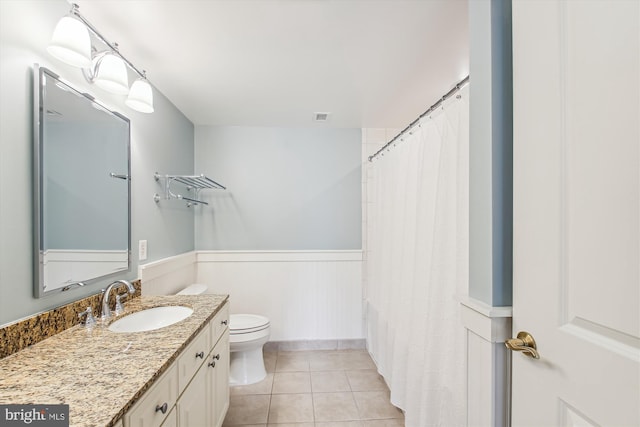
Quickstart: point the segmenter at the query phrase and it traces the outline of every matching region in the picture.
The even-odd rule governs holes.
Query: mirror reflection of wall
[[[129,268],[129,120],[113,113],[64,83],[46,69],[37,67],[35,72],[40,77],[39,86],[40,121],[36,131],[40,138],[36,147],[39,153],[38,172],[40,210],[35,214],[40,217],[39,261],[37,269],[36,297],[78,282],[88,282]]]

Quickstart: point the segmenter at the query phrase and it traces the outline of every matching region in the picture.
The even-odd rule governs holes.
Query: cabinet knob
[[[215,364],[215,360],[209,363],[208,364],[209,367],[211,367],[215,368],[216,362]]]
[[[220,360],[220,354],[215,354],[217,355],[213,356],[213,359],[218,360]]]
[[[161,405],[157,405],[155,409],[155,412],[159,412],[158,411],[162,412],[162,414],[164,414],[166,413],[168,408],[168,404],[166,402]]]
[[[228,325],[228,320],[222,320],[221,323],[223,325]]]
[[[195,357],[198,358],[199,358],[203,359],[204,357],[204,352],[202,351],[198,353],[196,353]]]

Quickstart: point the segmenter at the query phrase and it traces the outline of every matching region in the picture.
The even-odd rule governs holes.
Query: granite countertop
[[[125,313],[119,317],[151,307],[169,305],[183,305],[195,310],[191,316],[173,325],[156,330],[138,333],[116,333],[98,325],[89,331],[82,325],[75,326],[5,358],[0,360],[0,404],[69,404],[70,426],[113,426],[124,414],[171,364],[186,346],[218,311],[227,299],[227,295],[177,296],[142,296],[125,303]]]

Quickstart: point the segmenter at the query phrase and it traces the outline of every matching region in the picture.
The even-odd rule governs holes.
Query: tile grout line
[[[316,425],[315,402],[313,394],[313,387],[311,379],[311,361],[309,357],[307,357],[307,365],[309,377],[310,389],[311,393],[312,413],[313,425],[315,426]]]
[[[359,420],[361,425],[364,426],[364,424],[361,413],[360,408],[355,398],[353,387],[351,383],[351,381],[346,369],[343,372],[347,379],[347,382],[351,391],[351,397],[357,412],[358,420]]]
[[[268,427],[270,419],[271,409],[272,400],[275,381],[275,375],[277,368],[278,356],[277,352],[275,356],[275,361],[273,369],[274,370],[273,374],[273,378],[271,384],[270,392],[269,397],[269,404],[267,408],[267,419],[266,426]]]
[[[313,421],[314,427],[316,422],[315,407],[315,403],[314,399],[313,392],[311,393],[312,411],[312,415]]]

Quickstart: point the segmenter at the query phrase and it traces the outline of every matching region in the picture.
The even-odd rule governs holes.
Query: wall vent
[[[317,122],[325,122],[329,120],[330,113],[326,112],[318,112],[314,113],[314,120]]]

